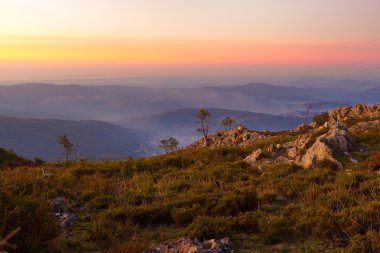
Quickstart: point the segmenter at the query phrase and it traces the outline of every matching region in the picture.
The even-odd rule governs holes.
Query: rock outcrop
[[[213,135],[208,136],[207,140],[204,138],[202,138],[189,145],[188,147],[193,149],[202,148],[206,147],[211,148],[226,146],[238,146],[242,147],[247,146],[252,144],[259,139],[263,139],[266,138],[266,135],[255,131],[251,131],[244,127],[240,125],[230,130],[222,130]]]
[[[276,158],[269,161],[278,164],[290,164],[292,163],[297,164],[305,168],[311,168],[319,161],[328,160],[337,165],[340,169],[342,165],[335,157],[339,154],[343,154],[351,158],[350,152],[354,146],[355,141],[348,131],[342,128],[330,127],[327,124],[319,128],[311,129],[298,137],[295,141],[286,143],[283,145],[271,145],[265,153],[260,149],[257,150],[243,160],[252,165],[254,165],[263,158]]]
[[[314,137],[309,135],[308,137],[301,137],[294,142],[295,145],[289,149],[288,153],[289,157],[295,159],[296,163],[306,168],[312,167],[319,161],[325,160],[329,160],[337,165],[338,167],[342,167],[341,163],[334,158],[338,154],[344,154],[349,156],[349,154],[354,145],[354,138],[349,134],[347,130],[333,127],[329,129],[327,133]],[[312,135],[317,133],[312,131]],[[299,151],[297,154],[295,150]],[[306,152],[303,155],[302,152]]]
[[[377,128],[379,128],[380,130],[380,120],[375,120],[373,121],[367,121],[359,122],[349,128],[348,130],[353,133],[358,132],[364,132],[370,129]]]
[[[339,167],[342,167],[341,163],[336,160],[333,155],[333,151],[330,149],[328,145],[327,145],[319,139],[313,144],[313,146],[306,151],[305,155],[304,155],[297,160],[296,159],[296,163],[306,168],[309,168],[314,166],[318,161],[329,160],[335,164]]]
[[[143,253],[234,253],[234,250],[232,250],[232,245],[229,238],[224,238],[220,240],[215,240],[215,239],[204,241],[202,244],[198,239],[189,237],[184,237],[174,242],[170,242],[164,243],[153,248],[147,249]]]
[[[252,165],[253,165],[259,160],[265,157],[265,155],[262,150],[263,149],[258,149],[255,151],[250,155],[245,158],[244,161]]]
[[[329,113],[329,117],[330,117],[329,121],[334,124],[336,119],[340,122],[344,122],[350,119],[356,119],[354,120],[363,119],[376,118],[380,117],[380,103],[371,106],[369,106],[362,104],[357,104],[353,106],[343,107],[339,107]]]

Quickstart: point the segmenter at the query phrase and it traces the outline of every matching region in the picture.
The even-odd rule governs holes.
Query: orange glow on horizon
[[[42,39],[22,40],[5,40],[0,38],[0,62],[39,62],[43,63],[78,62],[91,65],[90,63],[125,64],[133,63],[138,64],[237,64],[333,64],[372,59],[376,56],[379,57],[380,45],[367,48],[344,46],[339,47],[309,46],[294,46],[258,45],[254,43],[248,43],[219,41],[147,41],[124,41],[80,40],[74,41],[68,40],[55,40],[51,41]]]

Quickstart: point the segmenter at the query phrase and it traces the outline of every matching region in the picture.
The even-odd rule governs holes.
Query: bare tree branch
[[[8,246],[12,248],[16,248],[15,247],[14,245],[10,245],[8,242],[20,232],[21,228],[22,227],[18,227],[9,234],[2,240],[0,239],[1,240],[0,243],[0,249],[5,246]]]

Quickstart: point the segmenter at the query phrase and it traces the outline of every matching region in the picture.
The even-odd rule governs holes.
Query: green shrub
[[[148,226],[158,224],[168,224],[168,225],[172,223],[171,208],[167,205],[155,203],[154,204],[146,206],[140,206],[127,210],[127,217],[135,224],[139,226]]]
[[[233,231],[234,221],[234,217],[216,217],[202,216],[198,216],[188,228],[185,232],[185,234],[203,240],[205,239],[220,238],[231,235]]]
[[[374,201],[364,205],[360,205],[353,207],[349,209],[350,215],[350,219],[351,219],[356,223],[357,223],[359,227],[358,228],[354,233],[355,234],[364,234],[368,231],[374,229],[378,231],[380,231],[380,223],[373,221],[379,221],[380,219],[380,202],[378,201]]]
[[[1,192],[0,193],[0,219],[1,223],[0,230],[0,237],[2,238],[16,228],[21,227],[19,234],[9,243],[17,245],[21,249],[28,249],[28,252],[45,252],[49,251],[46,247],[45,242],[55,238],[59,233],[59,228],[58,224],[52,215],[49,204],[46,202],[42,202],[33,197],[21,196],[10,196]]]
[[[327,209],[323,209],[319,210],[313,218],[313,222],[315,223],[315,227],[313,227],[313,231],[314,235],[325,240],[327,240],[335,246],[338,247],[347,246],[350,234],[352,234],[352,230],[358,229],[358,225],[347,218],[346,214],[342,213],[335,213]]]
[[[334,162],[330,160],[326,159],[318,161],[317,161],[315,165],[315,168],[325,168],[329,169],[333,171],[335,171],[339,169],[339,166]]]
[[[328,112],[323,112],[319,114],[314,116],[312,120],[312,122],[315,122],[318,127],[324,125],[326,121],[327,123],[329,119],[329,115]]]
[[[270,244],[289,241],[293,237],[295,233],[293,226],[292,227],[293,222],[290,218],[280,215],[275,215],[269,214],[271,215],[265,215],[261,216],[258,220],[260,234],[265,242],[270,243]]]
[[[112,212],[108,211],[107,213],[99,215],[92,219],[91,226],[91,232],[90,237],[95,243],[97,245],[101,248],[108,248],[124,240],[131,238],[138,229],[126,219],[122,220],[116,218],[111,216],[113,216]]]
[[[31,165],[34,163],[30,161],[19,156],[12,150],[7,150],[3,148],[0,148],[0,168],[4,167],[13,168],[14,168],[18,166],[24,166]]]
[[[179,225],[186,225],[190,223],[194,220],[194,216],[193,215],[188,209],[184,208],[173,208],[172,213],[172,217],[174,222]]]
[[[371,171],[376,171],[380,170],[380,153],[377,153],[373,155],[368,159],[367,165],[367,169]]]
[[[39,166],[47,164],[46,163],[46,161],[39,157],[35,157],[33,163],[35,164],[33,165]]]
[[[370,230],[364,235],[356,235],[351,238],[350,243],[348,250],[349,253],[376,253],[380,252],[380,232],[372,231],[374,230]]]

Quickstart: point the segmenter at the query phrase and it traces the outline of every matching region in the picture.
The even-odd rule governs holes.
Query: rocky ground
[[[329,113],[330,119],[329,117],[329,122],[333,124],[337,120],[340,122],[346,122],[351,119],[359,120],[360,119],[364,119],[364,120],[372,118],[376,118],[380,117],[380,103],[379,103],[372,106],[368,106],[363,104],[357,104],[353,106],[343,107],[339,107]]]
[[[248,163],[254,165],[259,161],[264,160],[275,163],[282,164],[296,164],[306,168],[310,168],[320,161],[329,161],[334,164],[339,168],[342,168],[342,164],[338,161],[338,157],[345,157],[349,159],[354,163],[357,161],[351,157],[351,151],[358,148],[355,144],[355,139],[351,133],[361,132],[380,127],[380,104],[376,104],[372,106],[368,106],[361,104],[356,105],[348,107],[341,107],[329,112],[328,116],[322,126],[319,122],[312,121],[309,125],[301,125],[297,128],[288,131],[299,133],[298,138],[294,141],[283,144],[272,144],[267,150],[257,149],[244,160]],[[206,148],[213,148],[225,146],[232,146],[245,147],[253,144],[258,140],[269,138],[271,134],[252,131],[240,125],[230,130],[222,130],[214,135],[199,139],[187,147],[191,149]]]
[[[290,163],[299,165],[305,168],[313,168],[318,161],[329,161],[334,164],[339,168],[342,168],[342,165],[338,158],[346,157],[353,163],[358,162],[351,157],[351,152],[356,149],[361,149],[356,144],[355,139],[351,133],[361,132],[380,127],[380,120],[373,120],[380,116],[380,104],[369,106],[359,104],[351,107],[341,107],[329,112],[328,120],[320,127],[314,120],[308,126],[302,125],[293,131],[300,132],[299,137],[294,141],[283,144],[271,145],[265,152],[260,149],[255,151],[244,160],[252,166],[264,158],[274,158],[270,162],[279,163]],[[352,126],[347,128],[348,123]]]
[[[248,130],[248,129],[241,125],[239,125],[234,128],[230,130],[219,130],[216,134],[208,136],[206,141],[206,138],[201,138],[188,146],[187,148],[191,149],[206,148],[213,148],[225,146],[234,146],[245,147],[250,145],[256,142],[257,140],[266,138],[267,136],[265,134],[255,131]]]
[[[213,239],[202,242],[195,238],[184,237],[174,242],[169,242],[162,244],[150,249],[145,250],[144,253],[234,253],[234,250],[232,250],[232,245],[230,239],[228,237],[218,240]]]

